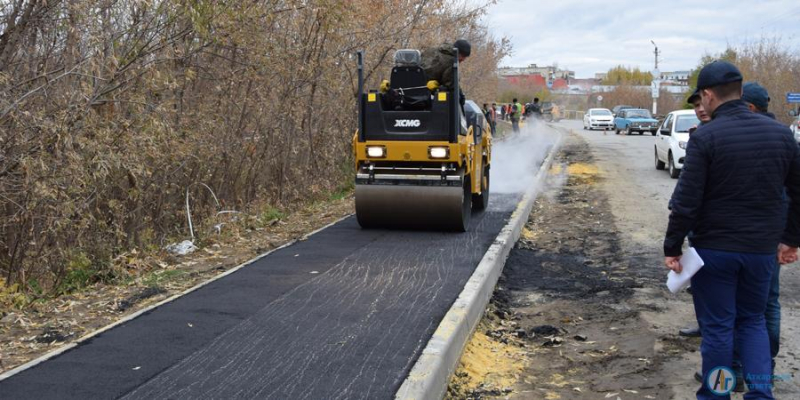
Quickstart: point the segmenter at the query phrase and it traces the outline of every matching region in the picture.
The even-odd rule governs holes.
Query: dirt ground
[[[98,284],[76,293],[34,302],[21,309],[0,310],[0,372],[7,371],[67,344],[153,304],[164,300],[241,264],[263,253],[302,237],[353,212],[353,197],[312,204],[261,227],[253,229],[232,228],[222,234],[206,238],[202,248],[186,256],[174,256],[163,252],[145,257],[135,254],[123,255],[128,261],[122,263],[125,268],[136,269],[139,264],[153,264],[148,271],[126,282],[115,284]]]
[[[510,256],[486,314],[466,350],[448,390],[448,398],[575,399],[692,399],[699,385],[691,375],[700,366],[699,339],[679,336],[677,330],[695,323],[689,294],[673,295],[666,290],[660,248],[666,223],[667,210],[648,210],[653,205],[639,200],[645,197],[665,197],[663,189],[658,196],[625,181],[631,167],[618,168],[596,157],[606,158],[607,154],[593,150],[582,135],[573,131],[567,135],[550,175],[548,189],[538,199],[516,247]],[[779,356],[777,373],[794,376],[798,370],[793,345]],[[779,382],[776,391],[777,398],[797,398],[796,382]],[[794,328],[795,309],[784,309],[784,336],[790,336]],[[674,185],[674,181],[666,180],[662,185]]]

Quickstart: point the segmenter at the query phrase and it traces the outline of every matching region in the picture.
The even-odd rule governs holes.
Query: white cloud
[[[707,0],[703,2],[684,0],[629,1],[625,0],[588,1],[568,0],[554,1],[528,0],[501,0],[489,9],[486,21],[494,35],[510,37],[513,45],[513,54],[502,62],[509,66],[523,66],[533,63],[544,65],[556,62],[561,66],[575,70],[578,77],[593,77],[595,72],[604,72],[618,64],[652,70],[654,60],[652,40],[658,45],[661,52],[659,68],[663,71],[686,70],[694,68],[705,53],[720,53],[730,44],[735,46],[749,40],[756,40],[763,36],[778,36],[788,45],[796,42],[800,37],[800,4],[795,0]]]

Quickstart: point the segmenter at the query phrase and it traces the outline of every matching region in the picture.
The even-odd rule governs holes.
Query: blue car
[[[658,124],[658,120],[654,119],[647,109],[623,109],[618,112],[614,120],[615,130],[616,134],[619,134],[623,130],[628,136],[635,132],[639,133],[641,135],[643,132],[648,131],[654,136],[656,135]]]

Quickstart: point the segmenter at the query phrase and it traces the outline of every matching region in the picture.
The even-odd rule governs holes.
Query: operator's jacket
[[[452,44],[443,44],[437,47],[428,48],[423,51],[421,55],[421,61],[423,69],[429,80],[434,80],[438,81],[443,90],[453,90],[453,66],[456,53]]]
[[[780,242],[793,246],[800,244],[800,148],[787,127],[766,116],[751,112],[742,100],[725,102],[715,110],[711,121],[700,126],[688,142],[683,170],[670,202],[671,210],[664,248],[665,256],[677,256],[682,254],[681,247],[685,237],[691,230],[690,241],[694,247],[732,252],[774,254]],[[788,214],[784,204],[784,188],[790,199]]]

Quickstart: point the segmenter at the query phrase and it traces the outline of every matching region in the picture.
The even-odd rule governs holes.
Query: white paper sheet
[[[694,248],[691,247],[681,256],[680,263],[682,267],[682,272],[678,274],[673,271],[668,272],[667,286],[672,293],[677,293],[689,286],[692,276],[697,273],[704,264],[704,262]]]

